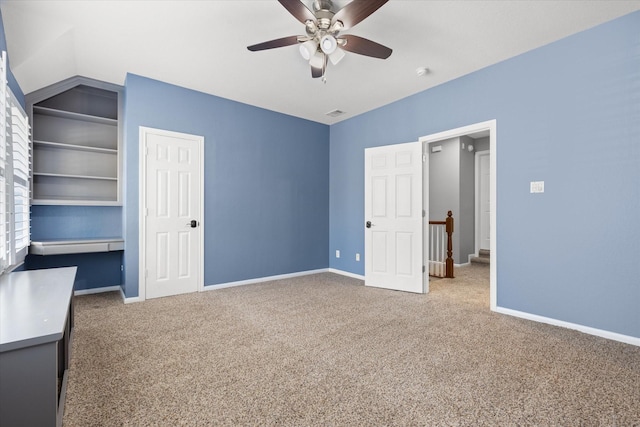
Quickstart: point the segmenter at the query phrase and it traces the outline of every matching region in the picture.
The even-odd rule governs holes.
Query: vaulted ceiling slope
[[[393,49],[392,57],[382,60],[349,53],[336,67],[329,64],[326,83],[311,78],[308,64],[294,46],[258,52],[247,51],[248,45],[285,36],[304,34],[304,27],[275,0],[245,1],[115,1],[1,0],[1,7],[12,70],[23,91],[28,93],[74,75],[80,75],[122,85],[128,72],[322,123],[331,124],[373,109],[618,17],[640,9],[640,1],[593,0],[549,1],[440,1],[392,0],[355,27],[345,32],[374,40]],[[346,113],[336,117],[325,115],[336,108]],[[348,4],[348,0],[334,0],[336,10]],[[417,77],[418,67],[429,67],[429,73]],[[311,0],[304,0],[305,4],[311,9]]]

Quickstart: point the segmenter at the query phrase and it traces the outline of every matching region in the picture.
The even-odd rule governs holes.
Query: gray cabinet
[[[121,128],[119,124],[122,87],[80,77],[75,77],[26,95],[27,109],[31,116],[33,129],[33,180],[32,203],[48,205],[121,205]]]
[[[67,267],[10,273],[0,276],[0,426],[61,426],[64,408],[74,322],[73,303],[73,289],[77,267]]]

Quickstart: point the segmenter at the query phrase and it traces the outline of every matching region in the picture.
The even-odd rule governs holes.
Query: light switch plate
[[[531,182],[530,183],[530,193],[544,193],[544,181],[533,181]]]

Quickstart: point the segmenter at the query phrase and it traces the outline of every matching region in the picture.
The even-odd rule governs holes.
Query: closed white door
[[[423,176],[422,143],[410,143],[365,149],[365,285],[397,290],[420,293],[425,293],[423,266],[423,224],[422,214]]]
[[[479,249],[490,250],[490,219],[491,213],[490,190],[490,155],[488,151],[477,153],[478,159],[478,170],[477,174],[479,181],[478,209],[479,213]]]
[[[146,299],[199,291],[202,281],[202,159],[203,141],[202,137],[141,127],[141,144],[144,144],[145,156],[145,180],[144,255],[144,277]]]

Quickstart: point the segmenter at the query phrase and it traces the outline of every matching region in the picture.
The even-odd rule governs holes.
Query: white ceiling
[[[0,0],[12,71],[24,92],[28,93],[71,76],[80,75],[122,85],[128,72],[322,123],[331,124],[376,108],[604,22],[640,9],[640,0],[502,1],[446,1],[392,0],[364,21],[344,33],[359,35],[392,48],[394,52],[388,60],[381,60],[350,53],[336,66],[329,65],[326,84],[311,77],[309,67],[294,46],[252,53],[245,46],[281,37],[304,34],[304,27],[275,0],[231,1],[114,1]],[[336,109],[346,111],[344,115],[332,119],[326,113]],[[419,78],[416,73],[417,67],[429,67],[430,73]],[[336,10],[349,0],[334,0]]]

